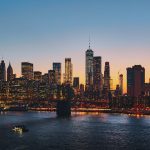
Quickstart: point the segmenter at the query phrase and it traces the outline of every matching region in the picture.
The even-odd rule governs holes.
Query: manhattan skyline
[[[24,1],[20,2],[16,0],[12,2],[8,0],[8,2],[0,1],[0,16],[1,20],[0,27],[0,56],[4,58],[7,67],[10,61],[15,72],[19,77],[21,74],[21,62],[26,61],[33,63],[35,71],[39,70],[45,73],[52,68],[52,62],[62,62],[62,72],[64,72],[64,61],[66,57],[70,57],[72,59],[73,67],[73,76],[79,76],[81,80],[81,83],[85,83],[85,52],[88,48],[88,43],[89,33],[91,36],[91,48],[94,52],[94,55],[102,57],[102,72],[104,72],[104,65],[106,61],[110,61],[110,75],[114,82],[114,88],[118,81],[118,71],[124,75],[124,88],[126,92],[126,68],[138,64],[140,64],[145,67],[146,73],[146,82],[148,82],[150,77],[149,73],[150,69],[149,63],[150,47],[149,41],[150,37],[150,32],[149,28],[150,22],[150,11],[148,7],[150,2],[145,0],[141,2],[133,0],[131,3],[129,0],[123,2],[116,0],[112,2],[108,1],[76,1],[69,2],[68,0],[63,1],[44,1],[44,3],[41,1]]]

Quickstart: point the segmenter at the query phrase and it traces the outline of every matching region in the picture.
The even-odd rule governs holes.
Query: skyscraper
[[[105,66],[104,75],[104,88],[108,90],[109,92],[110,88],[110,69],[109,62],[105,62]]]
[[[145,77],[145,68],[140,65],[136,65],[131,68],[127,68],[127,92],[129,96],[136,97],[140,96],[144,91]]]
[[[22,67],[21,65],[22,73],[22,77],[28,79],[28,80],[32,80],[33,78],[33,64],[28,62],[22,62]]]
[[[10,81],[14,78],[13,71],[11,64],[9,62],[9,65],[7,69],[7,81]]]
[[[71,58],[65,58],[65,70],[64,83],[67,84],[72,84],[73,68],[71,61]]]
[[[93,59],[93,83],[94,89],[95,91],[99,91],[99,93],[102,89],[102,80],[101,65],[101,57],[99,56],[95,57]]]
[[[86,54],[86,61],[85,76],[86,82],[85,85],[86,83],[86,88],[87,88],[93,85],[93,56],[94,54],[91,48],[90,47],[90,42],[89,45],[89,49],[87,49]]]
[[[2,60],[0,66],[0,80],[2,81],[6,81],[6,69],[4,60]]]
[[[119,85],[121,96],[123,93],[123,74],[120,74],[119,77]]]
[[[74,77],[73,80],[73,87],[79,89],[79,77]]]
[[[61,85],[61,63],[53,63],[53,69],[55,72],[55,77],[57,85]]]

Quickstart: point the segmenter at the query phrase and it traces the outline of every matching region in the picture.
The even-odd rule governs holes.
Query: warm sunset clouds
[[[102,56],[103,70],[104,70],[104,61],[110,61],[111,75],[114,81],[114,88],[118,81],[118,71],[124,74],[124,84],[126,88],[126,68],[136,64],[140,64],[146,68],[146,81],[148,81],[150,74],[149,58],[150,54],[150,8],[149,10],[150,0],[125,0],[127,1],[119,0],[76,0],[72,1],[68,0],[21,0],[23,1],[15,0],[0,1],[0,56],[4,58],[7,64],[10,60],[14,70],[19,76],[21,71],[21,61],[28,61],[34,63],[34,70],[41,70],[43,73],[52,67],[52,61],[62,62],[64,68],[64,61],[65,57],[71,57],[73,64],[73,72],[74,76],[80,76],[82,84],[84,83],[85,69],[85,52],[88,47],[89,32],[91,36],[91,48],[93,49],[95,56]]]

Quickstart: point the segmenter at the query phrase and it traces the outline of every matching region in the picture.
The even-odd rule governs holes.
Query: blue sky
[[[146,75],[148,80],[150,68],[149,66],[150,46],[150,0],[0,0],[0,56],[3,56],[7,64],[10,59],[15,71],[19,76],[21,69],[20,61],[28,61],[33,62],[36,70],[41,70],[43,73],[50,69],[53,61],[59,61],[64,63],[64,57],[71,57],[73,62],[74,70],[74,76],[81,76],[83,82],[84,79],[85,51],[88,47],[89,32],[91,36],[91,46],[96,55],[102,56],[103,62],[110,61],[112,78],[116,78],[118,70],[121,70],[125,75],[126,71],[126,67],[136,64],[141,64],[147,69]]]

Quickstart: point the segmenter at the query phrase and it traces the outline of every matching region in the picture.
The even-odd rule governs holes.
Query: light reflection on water
[[[117,150],[126,149],[132,150],[137,149],[147,149],[150,145],[150,116],[144,116],[140,117],[122,114],[117,114],[95,113],[73,113],[71,118],[57,118],[55,113],[47,112],[2,112],[0,115],[0,150],[5,150],[23,149],[27,150],[34,149],[40,150],[45,149],[63,150],[68,149],[78,150],[105,149],[119,149]],[[11,131],[11,127],[17,124],[22,124],[26,125],[29,130],[29,132],[21,134],[17,134]]]

